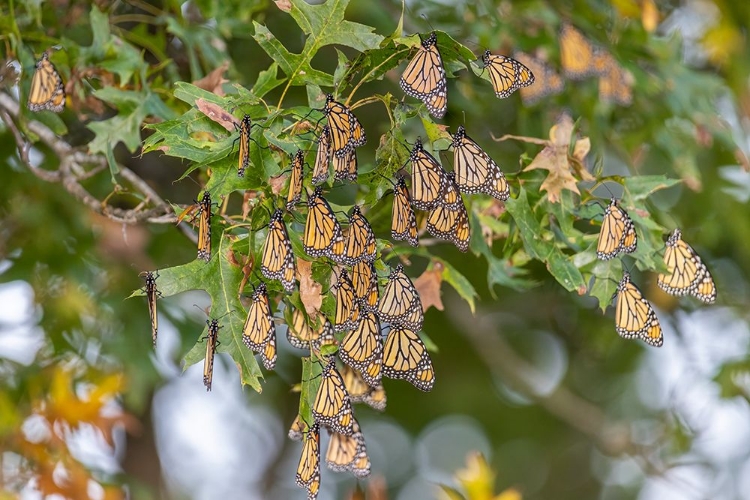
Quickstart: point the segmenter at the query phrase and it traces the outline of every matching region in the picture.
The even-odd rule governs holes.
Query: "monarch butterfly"
[[[601,54],[601,49],[594,46],[580,31],[568,24],[564,24],[561,28],[559,36],[560,40],[561,60],[563,71],[566,77],[573,80],[579,80],[597,73],[597,69],[595,65],[595,59],[600,52]]]
[[[210,260],[211,252],[211,211],[212,205],[209,191],[205,191],[202,200],[198,203],[199,215],[198,238],[198,250],[197,257],[207,262]]]
[[[217,346],[219,345],[218,334],[220,327],[217,319],[209,320],[205,320],[208,327],[208,335],[203,339],[207,340],[206,347],[206,355],[204,361],[204,367],[203,382],[207,391],[211,391],[213,371],[214,360]]]
[[[418,246],[418,232],[415,214],[411,205],[411,199],[406,184],[405,179],[402,175],[394,186],[394,199],[392,209],[392,216],[391,235],[394,240],[405,240],[414,247]]]
[[[382,372],[384,376],[395,379],[405,379],[422,391],[429,392],[434,385],[435,375],[430,357],[423,343],[419,337],[412,329],[400,325],[393,326],[386,339],[384,348]]]
[[[276,348],[276,334],[275,325],[268,297],[265,283],[260,283],[253,292],[247,318],[243,328],[243,342],[250,350],[261,353],[261,357],[264,367],[268,370],[272,370],[275,366],[277,357]]]
[[[303,183],[304,154],[302,150],[298,150],[296,154],[292,157],[291,168],[291,172],[286,207],[290,212],[300,200],[301,198]]]
[[[419,295],[412,282],[403,270],[403,266],[399,264],[389,275],[389,279],[378,305],[378,314],[381,320],[396,325],[402,325],[418,332],[422,327],[424,317],[422,305]]]
[[[315,330],[309,326],[303,312],[296,308],[292,313],[292,323],[288,326],[287,333],[287,338],[292,346],[299,349],[307,349],[311,347],[316,350],[320,349],[322,345],[336,344],[333,327],[328,319],[324,317],[321,329]]]
[[[465,252],[468,250],[470,235],[470,228],[468,214],[467,210],[459,194],[458,196],[459,200],[455,209],[450,209],[448,204],[439,204],[428,213],[427,224],[426,228],[429,233],[438,238],[444,239],[454,244],[460,251]],[[454,185],[454,171],[448,174],[448,182]]]
[[[503,173],[493,159],[479,147],[479,145],[468,136],[463,126],[459,126],[455,135],[452,136],[452,146],[454,150],[454,163],[455,181],[460,191],[470,194],[485,193],[503,201],[508,199],[510,195],[510,189]]]
[[[664,256],[664,262],[669,270],[668,274],[659,274],[657,281],[660,288],[673,295],[680,296],[690,293],[705,303],[713,303],[716,298],[716,289],[711,274],[696,252],[687,243],[682,240],[680,230],[676,228],[666,241],[666,250]]]
[[[447,175],[443,168],[432,155],[425,151],[420,138],[417,138],[413,149],[410,155],[410,161],[412,165],[412,202],[415,208],[422,210],[429,210],[438,204],[441,200],[444,193],[448,188]]]
[[[487,49],[482,57],[485,68],[488,68],[491,81],[497,97],[502,98],[507,98],[515,91],[520,88],[529,86],[533,84],[535,80],[534,75],[531,70],[520,62],[512,58],[501,55],[494,55]]]
[[[627,253],[631,253],[635,251],[637,246],[637,238],[634,223],[625,210],[618,206],[616,199],[612,198],[610,203],[605,210],[597,246],[597,255],[599,259],[606,260],[611,259],[621,252]]]
[[[531,105],[548,95],[553,95],[561,93],[564,87],[564,80],[552,69],[543,61],[521,52],[514,53],[514,57],[519,60],[522,64],[526,65],[535,76],[535,85],[520,88],[520,92],[522,100],[525,105]]]
[[[440,53],[437,47],[437,36],[433,31],[427,39],[421,41],[421,45],[417,53],[407,66],[400,80],[400,85],[403,91],[408,95],[423,101],[431,115],[439,119],[444,117],[447,109],[447,89],[446,76]]]
[[[312,412],[316,423],[328,426],[335,432],[351,436],[353,432],[352,426],[353,422],[351,403],[341,376],[335,366],[335,356],[330,356],[322,375],[322,381],[315,398],[312,408]]]
[[[334,330],[337,332],[354,329],[360,321],[360,312],[358,304],[355,297],[355,290],[346,270],[341,270],[337,281],[335,297],[336,305],[334,324]]]
[[[156,280],[158,277],[158,273],[155,274],[151,272],[144,272],[146,273],[141,275],[145,277],[145,292],[146,294],[152,330],[152,339],[153,347],[156,347],[158,328],[158,318],[156,306],[156,301],[161,294],[156,287]]]
[[[351,182],[356,182],[358,175],[358,165],[357,161],[356,150],[354,149],[342,157],[334,156],[333,160],[334,176],[334,180],[347,180]]]
[[[295,481],[300,488],[306,488],[308,493],[308,500],[316,500],[320,486],[320,438],[319,425],[316,423],[311,426],[305,434],[302,451],[296,474]]]
[[[304,431],[303,422],[301,416],[297,414],[290,427],[288,434],[289,439],[294,441],[298,441],[302,440]]]
[[[306,253],[313,257],[326,256],[335,261],[340,261],[345,249],[345,242],[340,225],[328,203],[322,196],[322,188],[318,186],[308,200],[308,211],[304,233],[303,244]]]
[[[349,218],[349,228],[346,247],[342,261],[348,265],[353,265],[360,261],[375,261],[377,249],[374,233],[368,221],[362,214],[359,206],[355,205]]]
[[[652,346],[661,347],[663,343],[663,334],[657,317],[649,302],[643,297],[639,289],[631,282],[629,273],[625,272],[615,294],[617,301],[615,315],[616,332],[622,337],[627,339],[640,338]]]
[[[362,311],[376,311],[379,298],[378,279],[373,262],[359,261],[353,265],[351,273],[351,279],[354,289],[355,296]]]
[[[366,144],[366,134],[360,122],[347,106],[335,101],[332,94],[328,94],[326,98],[326,104],[324,110],[329,125],[331,149],[336,157],[342,157],[348,154],[355,148]]]
[[[312,181],[313,185],[318,185],[327,181],[329,173],[329,165],[331,154],[331,146],[330,129],[328,125],[325,125],[322,130],[318,142],[318,147],[312,177]]]
[[[338,352],[340,358],[343,362],[359,372],[368,385],[373,387],[380,384],[383,347],[381,332],[379,321],[375,313],[369,312],[363,314],[356,328],[347,333],[342,341]]]
[[[283,218],[283,213],[281,209],[277,209],[271,217],[268,230],[263,249],[261,264],[261,272],[263,276],[270,280],[277,280],[281,282],[284,288],[288,293],[292,292],[295,281],[295,266],[294,255],[288,233]]]
[[[599,80],[599,97],[602,102],[612,102],[624,106],[629,106],[632,102],[633,97],[632,90],[632,76],[629,72],[622,68],[612,56],[606,52],[602,52],[595,59],[596,68],[601,68]]]
[[[235,124],[235,128],[240,132],[239,143],[238,170],[238,177],[244,177],[245,171],[249,164],[249,154],[251,123],[251,119],[249,115],[245,114],[241,121],[239,126]]]
[[[374,409],[380,411],[384,411],[387,401],[386,394],[382,384],[378,384],[374,387],[370,387],[364,380],[360,373],[346,365],[344,365],[341,371],[342,378],[352,403],[356,403],[363,402]]]
[[[340,472],[351,471],[356,477],[367,477],[370,473],[370,461],[367,453],[365,440],[357,421],[353,418],[353,434],[349,436],[336,432],[332,432],[326,456],[326,463],[329,468],[336,472]]]
[[[48,52],[44,52],[40,60],[36,63],[29,94],[27,105],[30,110],[35,112],[43,110],[48,110],[59,113],[64,109],[66,96],[62,79],[59,73],[49,58]]]

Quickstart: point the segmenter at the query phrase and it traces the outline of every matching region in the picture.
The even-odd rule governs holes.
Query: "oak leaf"
[[[444,267],[442,263],[435,261],[424,273],[415,280],[414,284],[419,294],[422,304],[423,311],[427,311],[430,306],[434,306],[437,309],[442,311],[444,308],[441,298],[441,294],[440,290],[442,282],[442,275]]]

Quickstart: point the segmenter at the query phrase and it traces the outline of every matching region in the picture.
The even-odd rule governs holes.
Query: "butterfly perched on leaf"
[[[308,495],[308,500],[316,500],[320,487],[320,438],[319,425],[315,422],[304,434],[304,438],[302,451],[296,473],[295,482],[301,488],[307,489]]]
[[[325,459],[328,467],[335,472],[343,472],[348,471],[353,473],[356,477],[361,478],[369,475],[371,466],[367,451],[365,440],[357,420],[353,419],[353,431],[350,436],[332,431]]]
[[[431,115],[439,119],[444,117],[447,109],[447,89],[446,76],[441,56],[437,46],[437,36],[434,32],[422,42],[417,53],[407,66],[400,80],[400,85],[403,91],[408,95],[423,101]]]
[[[263,247],[261,263],[261,272],[267,279],[280,281],[287,292],[291,293],[295,283],[295,261],[291,243],[283,218],[283,213],[281,209],[277,209],[271,217],[268,228],[268,232]]]
[[[438,238],[446,240],[454,244],[460,251],[465,252],[469,249],[470,227],[468,212],[455,184],[454,177],[455,171],[448,173],[448,182],[454,186],[454,189],[447,191],[447,194],[456,193],[458,199],[453,204],[449,203],[440,203],[428,213],[426,229],[432,235]]]
[[[247,318],[244,325],[242,339],[244,344],[254,352],[259,352],[264,366],[268,370],[272,370],[275,366],[277,357],[276,346],[276,329],[265,283],[260,283],[253,292]]]
[[[358,167],[356,151],[357,150],[353,149],[351,151],[340,157],[334,156],[333,160],[334,176],[334,180],[346,180],[350,182],[356,182],[358,177]]]
[[[616,298],[615,323],[617,333],[622,337],[628,339],[638,338],[655,347],[661,347],[663,343],[663,333],[657,317],[650,303],[645,299],[640,291],[631,281],[629,273],[625,272],[612,299]]]
[[[503,201],[508,199],[510,195],[509,185],[501,169],[491,157],[472,139],[466,133],[465,129],[461,124],[452,138],[452,146],[454,150],[454,165],[455,181],[460,191],[468,194],[485,193]]]
[[[444,192],[449,189],[449,185],[446,172],[437,160],[429,153],[425,151],[420,138],[417,138],[409,159],[412,169],[412,203],[414,207],[420,210],[429,210],[435,207],[439,203],[444,202]]]
[[[325,256],[337,262],[341,260],[345,250],[345,241],[341,227],[327,201],[323,198],[321,187],[317,187],[308,200],[308,212],[304,231],[303,244],[306,253],[313,257]]]
[[[376,311],[379,298],[378,278],[374,263],[365,260],[361,260],[353,265],[351,271],[351,281],[354,287],[355,299],[358,301],[360,309],[365,312],[372,311]]]
[[[221,328],[217,319],[207,320],[206,323],[208,327],[208,334],[204,338],[206,341],[206,354],[204,360],[204,365],[203,382],[207,391],[211,391],[212,384],[213,370],[216,348],[219,344],[218,337],[219,329]]]
[[[312,413],[317,424],[324,425],[336,432],[352,436],[353,417],[351,403],[342,378],[336,367],[335,356],[330,356],[323,371],[321,384],[316,394],[312,408]]]
[[[428,392],[432,389],[435,379],[434,371],[430,357],[423,342],[415,331],[405,326],[392,326],[385,341],[383,353],[383,376],[395,379],[405,379],[422,391]]]
[[[366,134],[360,122],[348,107],[341,103],[335,100],[332,94],[328,94],[326,98],[326,103],[324,109],[324,113],[327,118],[327,124],[329,128],[330,140],[330,147],[333,154],[337,157],[343,157],[352,152],[354,148],[362,146],[366,143]]]
[[[523,64],[528,67],[535,77],[535,81],[534,85],[519,88],[522,100],[525,105],[532,105],[548,95],[555,95],[561,93],[564,88],[564,81],[562,77],[549,66],[546,62],[522,52],[516,52],[513,56]]]
[[[363,402],[372,408],[382,412],[386,408],[387,399],[385,391],[381,383],[371,387],[367,384],[361,374],[347,365],[344,365],[340,372],[351,401],[353,403]]]
[[[315,163],[314,165],[312,177],[312,185],[318,185],[327,181],[329,174],[329,165],[331,157],[331,146],[330,127],[326,124],[322,129],[318,139]]]
[[[340,358],[343,362],[359,372],[367,384],[372,387],[380,385],[383,348],[382,338],[379,320],[375,312],[367,312],[362,315],[356,327],[345,335],[340,344],[338,353]]]
[[[59,113],[64,109],[66,96],[62,79],[59,73],[49,58],[48,52],[44,52],[40,60],[36,63],[28,97],[27,106],[31,111],[38,111],[47,110]]]
[[[349,226],[345,251],[342,259],[345,264],[349,265],[353,265],[361,261],[366,261],[371,262],[375,260],[377,250],[375,236],[370,224],[361,212],[360,206],[355,205],[349,218]]]
[[[485,68],[488,70],[493,87],[497,97],[502,98],[507,98],[515,91],[523,87],[531,86],[535,80],[534,75],[530,69],[520,62],[510,57],[499,55],[493,55],[488,49],[483,53],[482,60]]]
[[[411,204],[411,199],[406,184],[405,179],[402,175],[398,180],[394,188],[394,196],[392,210],[391,237],[395,240],[404,240],[414,247],[418,247],[418,232],[415,214]]]
[[[631,253],[635,251],[637,246],[637,237],[634,224],[626,211],[619,206],[616,199],[612,198],[605,211],[597,245],[597,255],[599,259],[608,260],[613,258],[620,253]]]
[[[418,332],[422,327],[424,319],[424,314],[421,300],[416,288],[408,276],[404,273],[403,266],[400,264],[392,270],[378,305],[378,314],[381,320],[396,325],[402,325]]]
[[[152,331],[152,343],[154,348],[156,347],[158,328],[158,318],[156,304],[158,298],[161,294],[156,287],[156,280],[158,277],[158,273],[146,272],[143,274],[145,281],[145,285],[144,290],[146,294]]]
[[[205,261],[209,261],[211,254],[211,229],[212,205],[210,193],[205,190],[203,197],[198,205],[199,215],[198,238],[198,248],[197,257]]]
[[[300,309],[295,309],[292,313],[292,322],[288,325],[287,334],[287,338],[293,347],[301,349],[310,349],[319,350],[324,345],[336,344],[333,327],[329,320],[325,317],[323,317],[321,326],[316,329],[311,327],[308,323],[304,313]]]
[[[600,53],[602,49],[596,47],[578,30],[569,24],[563,24],[560,30],[559,37],[561,57],[561,62],[564,74],[568,78],[574,80],[579,80],[597,74],[598,69],[595,63],[595,59]]]
[[[300,201],[303,187],[304,165],[304,154],[302,150],[298,150],[296,154],[292,156],[291,167],[291,174],[289,178],[289,183],[286,207],[290,212]]]
[[[234,124],[237,130],[238,130],[240,135],[238,139],[239,143],[238,170],[238,177],[244,177],[245,171],[249,165],[250,161],[249,153],[250,141],[250,134],[252,123],[250,116],[245,114],[239,125]]]
[[[599,99],[603,102],[609,102],[625,106],[632,104],[633,96],[633,76],[618,63],[609,53],[603,51],[595,57],[595,63],[599,77]]]
[[[346,270],[345,269],[340,271],[336,286],[335,297],[336,306],[335,310],[334,327],[334,331],[339,332],[354,329],[360,321],[360,313],[359,304],[356,299],[355,290]]]
[[[691,294],[705,303],[713,303],[716,298],[716,288],[712,276],[698,254],[682,238],[680,229],[675,229],[666,242],[666,248],[664,256],[664,261],[669,273],[660,273],[657,280],[658,286],[668,293],[677,296]]]

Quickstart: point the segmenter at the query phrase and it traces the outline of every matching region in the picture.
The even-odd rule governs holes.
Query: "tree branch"
[[[146,182],[127,167],[119,165],[121,177],[130,184],[132,188],[143,196],[144,201],[133,209],[118,208],[98,199],[81,185],[81,181],[89,178],[107,169],[107,160],[101,155],[92,155],[74,149],[47,126],[35,120],[31,120],[25,123],[27,129],[34,134],[53,151],[60,161],[58,170],[47,170],[33,166],[28,153],[31,145],[23,136],[13,120],[19,120],[21,112],[20,105],[10,95],[0,92],[0,118],[10,129],[16,141],[20,159],[35,176],[47,182],[58,182],[72,195],[86,205],[89,209],[110,219],[125,224],[134,224],[145,222],[160,224],[177,224],[177,217],[170,206]],[[185,224],[179,224],[180,229],[192,242],[197,242],[197,237],[192,229]],[[144,208],[150,204],[152,208]]]

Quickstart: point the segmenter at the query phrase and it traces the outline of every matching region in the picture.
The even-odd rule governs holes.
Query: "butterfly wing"
[[[261,358],[266,369],[271,371],[275,366],[277,357],[276,348],[276,334],[275,325],[267,293],[265,284],[261,283],[253,293],[247,318],[243,328],[243,343],[250,349],[261,354]]]
[[[287,292],[291,293],[293,289],[295,281],[295,273],[296,269],[292,247],[283,218],[283,212],[279,209],[272,215],[262,253],[261,270],[263,276],[270,280],[277,280],[281,282]]]
[[[396,379],[405,379],[421,390],[427,392],[431,390],[434,384],[435,376],[430,357],[423,343],[417,334],[410,329],[400,326],[396,326],[391,329],[385,342],[383,357],[383,376]]]
[[[440,53],[437,47],[437,34],[433,33],[422,42],[419,50],[407,66],[400,80],[400,85],[406,94],[423,101],[432,115],[437,118],[443,118],[447,109],[447,88],[446,77]]]
[[[35,111],[47,110],[60,113],[64,108],[66,96],[62,79],[55,67],[49,59],[46,51],[36,65],[31,84],[27,105],[31,111]]]

